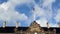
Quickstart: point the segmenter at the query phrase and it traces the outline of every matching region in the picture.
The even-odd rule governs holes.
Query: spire
[[[6,25],[6,21],[3,21],[3,27],[4,29]]]

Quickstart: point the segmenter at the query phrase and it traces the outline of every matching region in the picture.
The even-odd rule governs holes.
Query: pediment
[[[33,27],[33,28],[37,28],[37,27],[41,28],[41,26],[35,21],[31,23],[30,28]]]
[[[40,32],[41,30],[41,26],[35,21],[33,22],[32,22],[28,30],[28,31],[35,32]]]

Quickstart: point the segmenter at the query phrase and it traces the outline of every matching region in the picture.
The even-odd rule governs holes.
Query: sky
[[[35,19],[37,23],[40,24],[41,27],[46,27],[47,26],[46,23],[49,23],[50,27],[58,27],[58,23],[60,23],[60,0],[0,0],[0,27],[2,27],[3,20],[4,21],[6,21],[6,26],[16,26],[16,22],[19,22],[19,27],[29,27],[31,23],[32,23]],[[34,9],[34,10],[33,11],[33,9]]]

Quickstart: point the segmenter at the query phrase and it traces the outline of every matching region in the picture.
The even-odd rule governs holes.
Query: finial
[[[6,21],[4,21],[3,23],[3,27],[4,29],[6,25]]]
[[[18,22],[16,22],[16,28],[18,28]]]
[[[60,21],[58,24],[58,25],[60,29]]]
[[[47,27],[49,30],[50,27],[48,21],[47,23]]]

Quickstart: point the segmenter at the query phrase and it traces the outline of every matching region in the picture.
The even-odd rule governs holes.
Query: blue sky
[[[36,19],[36,20],[38,23],[39,24],[43,27],[47,27],[46,26],[47,21],[50,25],[50,27],[58,27],[58,23],[60,22],[60,0],[0,0],[0,26],[2,26],[2,22],[5,21],[7,22],[6,26],[15,26],[17,21],[19,22],[19,26],[29,26],[34,20],[35,19]],[[35,10],[33,10],[34,7]],[[34,14],[35,16],[35,17],[34,19]]]

